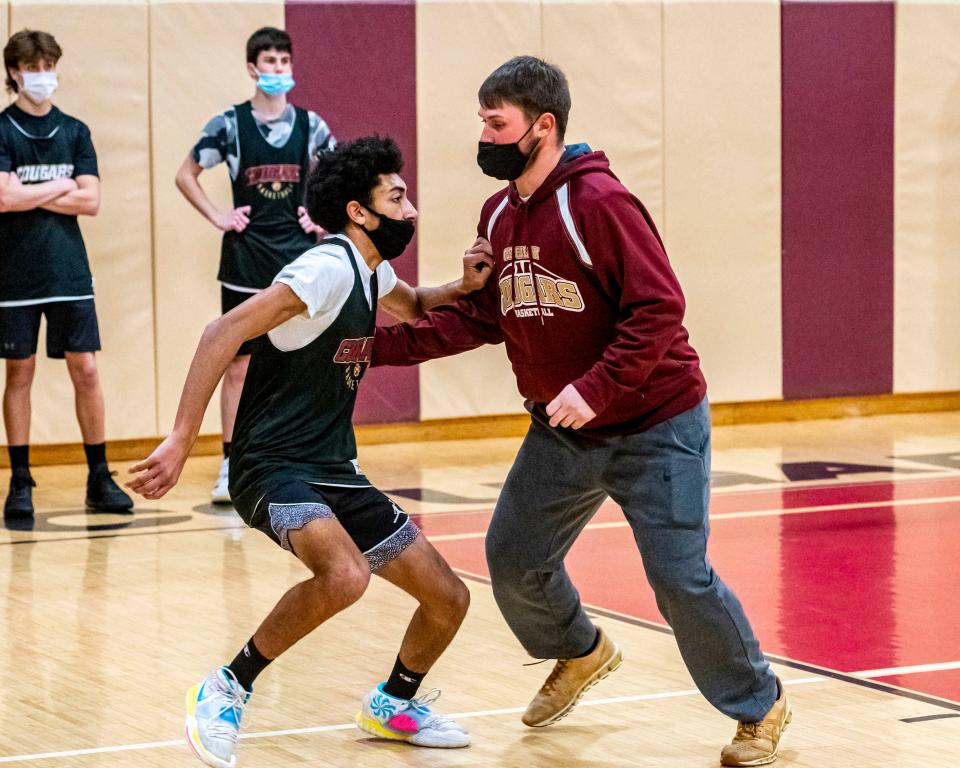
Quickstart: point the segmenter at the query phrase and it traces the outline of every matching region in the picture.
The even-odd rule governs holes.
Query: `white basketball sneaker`
[[[244,707],[251,695],[239,683],[230,669],[225,666],[211,672],[201,683],[190,688],[186,696],[186,707],[185,734],[188,744],[195,755],[207,765],[213,768],[236,768],[235,750]]]
[[[465,747],[470,744],[470,736],[465,728],[451,719],[434,712],[428,707],[440,696],[440,690],[434,689],[423,695],[409,700],[397,698],[385,693],[382,683],[364,696],[360,713],[356,714],[355,722],[361,730],[381,738],[404,741],[417,746],[439,748],[454,748]]]
[[[218,504],[222,503],[225,504],[231,503],[228,486],[229,474],[229,458],[224,458],[221,463],[219,474],[216,484],[211,491],[211,498],[213,503]]]

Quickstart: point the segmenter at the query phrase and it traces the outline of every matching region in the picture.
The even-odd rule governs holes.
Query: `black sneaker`
[[[15,519],[32,518],[34,514],[34,508],[32,500],[32,489],[36,484],[31,476],[22,477],[14,475],[10,480],[9,492],[4,505],[4,519]]]
[[[133,514],[133,501],[113,480],[114,473],[104,471],[89,475],[88,477],[85,503],[88,511],[121,514]]]

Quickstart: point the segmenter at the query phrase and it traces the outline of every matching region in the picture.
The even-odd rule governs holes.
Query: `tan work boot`
[[[774,762],[777,758],[780,738],[792,718],[792,712],[782,684],[778,678],[777,683],[780,694],[770,710],[760,722],[753,723],[740,721],[733,741],[722,749],[721,764],[725,766],[759,766]]]
[[[558,660],[553,670],[522,716],[522,721],[526,726],[539,727],[550,725],[568,714],[587,690],[620,666],[622,662],[622,654],[619,648],[603,631],[598,629],[599,638],[596,648],[585,657]]]

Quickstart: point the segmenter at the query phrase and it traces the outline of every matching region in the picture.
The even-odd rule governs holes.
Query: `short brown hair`
[[[486,109],[496,109],[506,103],[519,107],[530,121],[535,121],[541,114],[550,113],[555,117],[558,141],[562,143],[567,125],[571,104],[571,99],[567,79],[560,68],[534,56],[523,55],[512,58],[493,71],[482,84],[478,94],[480,105]]]
[[[43,60],[56,64],[62,55],[62,50],[52,34],[42,31],[23,29],[10,37],[3,51],[6,87],[8,91],[18,92],[18,86],[8,72],[12,69],[17,69],[21,64],[35,62]]]
[[[281,29],[270,27],[263,27],[253,33],[247,42],[246,50],[247,62],[256,64],[260,52],[272,49],[292,55],[292,42],[288,33]]]

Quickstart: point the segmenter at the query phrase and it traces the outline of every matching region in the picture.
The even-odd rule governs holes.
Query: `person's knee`
[[[519,582],[525,574],[532,570],[536,570],[539,565],[518,539],[503,537],[492,539],[488,536],[486,542],[486,557],[489,571],[493,580],[499,582]]]
[[[470,593],[463,581],[444,563],[441,568],[431,571],[426,577],[422,577],[417,593],[418,601],[422,609],[432,616],[434,620],[459,626],[466,614],[470,603]]]
[[[249,356],[236,356],[231,361],[225,374],[229,385],[237,388],[242,387],[247,371],[249,360]]]
[[[24,360],[8,360],[6,368],[6,388],[9,390],[28,389],[31,387],[34,377],[36,365],[36,361],[35,357],[31,357]]]
[[[486,558],[491,580],[495,583],[509,583],[518,581],[522,574],[523,570],[516,561],[511,559],[508,554],[501,549],[496,547],[491,547],[489,542],[486,549]]]
[[[458,625],[462,622],[468,610],[470,603],[470,591],[460,578],[451,573],[450,578],[446,580],[441,589],[438,602],[443,608],[443,612],[450,620]]]
[[[485,550],[487,562],[491,569],[505,567],[516,564],[522,556],[522,548],[520,544],[520,537],[508,526],[498,521],[496,514],[488,529],[485,539]]]
[[[370,581],[370,570],[365,559],[361,557],[347,559],[328,570],[315,574],[313,581],[317,589],[326,593],[339,610],[343,610],[359,600],[366,590]]]
[[[95,359],[92,355],[84,355],[77,359],[73,359],[68,362],[71,377],[77,390],[83,392],[89,392],[95,390],[99,387],[99,380],[97,367]]]
[[[665,562],[661,564],[644,564],[648,581],[658,600],[672,603],[692,600],[710,590],[713,585],[712,570],[702,563],[687,565],[676,562]]]

